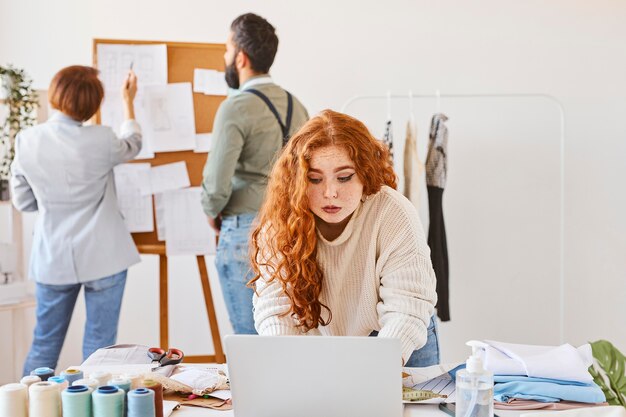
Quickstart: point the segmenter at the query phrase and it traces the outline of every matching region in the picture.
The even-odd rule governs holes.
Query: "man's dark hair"
[[[232,22],[231,27],[233,34],[233,40],[237,48],[245,53],[250,60],[252,69],[257,72],[262,73],[268,73],[276,55],[278,44],[278,37],[276,36],[275,29],[267,20],[253,13],[247,13],[238,17]]]

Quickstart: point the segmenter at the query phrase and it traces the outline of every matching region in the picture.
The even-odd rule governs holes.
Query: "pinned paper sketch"
[[[225,73],[214,70],[196,68],[194,71],[193,91],[197,93],[202,93],[208,95],[226,96],[228,92],[228,86],[225,80]]]
[[[143,191],[143,195],[150,194],[158,194],[167,191],[190,187],[190,182],[186,162],[182,161],[173,163],[156,166],[150,169],[150,188]]]
[[[196,134],[195,136],[196,146],[194,150],[195,153],[207,153],[211,150],[211,145],[212,133],[204,133],[202,134]]]
[[[101,109],[101,124],[110,126],[119,134],[120,127],[124,119],[121,95],[121,87],[131,67],[137,75],[138,90],[134,101],[136,121],[143,127],[146,123],[147,111],[145,107],[144,92],[146,86],[153,85],[166,85],[168,76],[167,69],[167,48],[165,44],[157,45],[97,44],[98,65],[105,90],[105,96]],[[150,132],[146,132],[144,128],[142,152],[138,155],[138,159],[154,157],[151,142]]]
[[[193,187],[184,189],[166,192],[162,194],[162,200],[165,220],[166,252],[167,256],[180,255],[201,255],[214,254],[216,249],[214,232],[210,227],[201,205],[201,187]]]
[[[190,83],[175,83],[162,86],[147,86],[144,92],[145,108],[148,112],[148,116],[142,128],[146,135],[150,137],[151,148],[153,152],[164,152],[190,150],[195,149],[195,122],[192,91]]]
[[[152,198],[150,195],[143,195],[142,193],[146,188],[150,189],[150,181],[149,177],[150,169],[150,164],[144,163],[138,163],[134,164],[122,164],[115,167],[114,170],[118,204],[126,225],[130,232],[150,232],[154,230]]]
[[[155,210],[157,233],[157,239],[160,241],[165,241],[166,236],[165,231],[165,215],[163,199],[163,194],[155,194],[154,197]]]

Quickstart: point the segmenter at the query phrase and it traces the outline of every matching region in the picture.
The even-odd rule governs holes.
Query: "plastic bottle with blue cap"
[[[484,358],[487,346],[485,343],[478,341],[468,341],[466,344],[472,348],[472,354],[466,362],[466,369],[456,372],[456,417],[493,417],[494,412],[493,387],[493,374],[484,367]]]

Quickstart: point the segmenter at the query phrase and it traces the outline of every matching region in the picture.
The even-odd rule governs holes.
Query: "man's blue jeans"
[[[247,282],[253,277],[249,260],[249,239],[253,222],[257,213],[248,213],[250,214],[234,215],[223,218],[219,238],[216,256],[216,266],[224,299],[233,329],[236,334],[257,334],[254,325],[252,299],[254,291],[246,286]]]
[[[43,367],[56,368],[58,360],[67,332],[78,295],[83,285],[86,308],[86,319],[83,342],[83,360],[97,349],[115,344],[116,340],[121,304],[126,281],[127,271],[125,270],[114,275],[81,284],[60,285],[36,284],[36,299],[37,303],[36,312],[37,319],[33,342],[22,372],[27,376],[34,368]]]

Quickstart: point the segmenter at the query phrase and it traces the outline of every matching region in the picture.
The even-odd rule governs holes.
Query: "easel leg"
[[[198,255],[197,259],[204,296],[205,304],[214,346],[216,362],[219,363],[225,363],[225,356],[222,348],[221,339],[213,301],[209,278],[206,266],[204,255]]]
[[[167,256],[163,254],[159,254],[159,264],[160,282],[159,286],[160,308],[160,346],[165,349],[169,348],[169,343],[168,300],[168,265]]]

